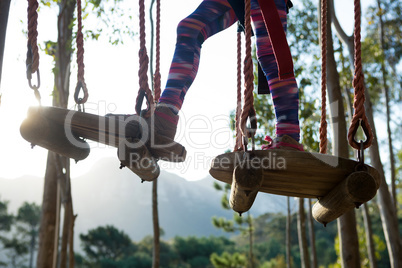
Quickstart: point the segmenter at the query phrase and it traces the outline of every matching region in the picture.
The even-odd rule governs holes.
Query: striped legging
[[[236,15],[227,0],[203,0],[196,10],[190,15],[179,23],[177,30],[177,40],[176,47],[169,73],[166,87],[161,96],[160,102],[173,105],[180,111],[186,94],[188,90],[195,78],[198,70],[201,48],[204,41],[211,36],[233,25],[237,20]],[[291,136],[298,141],[300,131],[298,117],[298,111],[299,99],[297,83],[294,78],[279,80],[278,75],[278,69],[272,47],[262,16],[257,0],[251,0],[251,18],[254,25],[254,31],[256,39],[257,51],[257,56],[263,70],[266,75],[270,89],[275,109],[276,121],[276,135],[279,136],[286,134]],[[275,0],[276,5],[284,28],[286,32],[286,0]]]

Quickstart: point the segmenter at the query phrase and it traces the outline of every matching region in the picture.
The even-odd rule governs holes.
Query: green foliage
[[[7,231],[8,233],[0,236],[0,241],[12,267],[25,267],[27,253],[31,253],[31,258],[37,245],[37,240],[40,215],[40,206],[33,203],[24,202],[18,210],[17,217],[7,213],[8,202],[0,202],[0,231]]]
[[[112,226],[108,225],[104,227],[99,227],[95,229],[89,230],[87,234],[80,234],[80,239],[82,243],[82,247],[88,258],[91,264],[100,264],[104,262],[104,259],[115,261],[120,261],[124,259],[136,250],[128,235],[123,232],[118,230]]]
[[[173,241],[173,245],[177,251],[181,261],[187,263],[192,264],[191,267],[206,267],[204,263],[209,263],[209,258],[211,254],[216,253],[220,254],[226,249],[233,249],[234,243],[223,237],[212,237],[206,238],[204,237],[198,238],[190,236],[186,238],[175,237]]]
[[[18,209],[16,220],[19,222],[26,224],[31,230],[37,228],[39,224],[40,219],[41,207],[34,203],[32,203],[24,202],[22,206]]]
[[[9,231],[13,222],[14,218],[13,215],[8,213],[8,201],[1,201],[0,199],[0,231]]]
[[[95,0],[87,0],[83,8],[83,15],[84,23],[83,21],[84,37],[97,40],[102,36],[107,36],[110,44],[114,45],[123,44],[125,36],[131,38],[135,36],[134,28],[132,25],[133,16],[134,12],[131,7],[127,2],[120,0],[107,1]]]
[[[264,263],[260,268],[286,268],[286,261],[284,255],[280,255],[275,258],[274,258],[269,261]]]
[[[231,254],[227,252],[224,252],[220,255],[216,254],[218,253],[213,253],[210,258],[211,262],[215,268],[239,268],[246,267],[247,265],[247,259],[245,255],[236,252],[236,253]]]

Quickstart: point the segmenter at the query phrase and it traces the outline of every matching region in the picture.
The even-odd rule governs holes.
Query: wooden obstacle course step
[[[352,173],[353,173],[358,162],[350,159],[316,153],[294,151],[276,150],[257,150],[253,152],[255,156],[261,160],[261,167],[263,175],[263,179],[260,191],[266,193],[289,196],[309,198],[318,198],[324,196]],[[232,184],[233,169],[243,160],[243,152],[232,152],[219,155],[211,162],[210,174],[216,179],[229,184]],[[378,172],[369,165],[365,165],[366,170],[374,179],[379,187],[380,181],[380,177]]]
[[[47,128],[57,129],[56,133],[65,133],[70,134],[76,137],[87,139],[104,144],[116,147],[122,142],[130,143],[132,139],[140,139],[142,136],[142,126],[147,126],[145,119],[136,115],[118,117],[114,116],[100,116],[92,114],[55,107],[31,107],[28,112],[27,120],[34,120],[32,121],[45,120],[48,122]],[[157,140],[170,144],[170,148],[164,148],[162,160],[180,162],[184,161],[186,155],[186,151],[184,147],[178,143],[165,137],[158,137]],[[30,125],[32,127],[25,127],[24,131],[27,133],[31,132],[34,134],[28,134],[24,136],[37,136],[38,145],[44,147],[40,144],[48,144],[45,137],[41,138],[36,132],[39,133],[37,128]],[[54,151],[59,147],[57,138],[50,145],[44,148]],[[63,150],[69,151],[68,145],[63,143],[63,149],[57,153],[63,154]],[[159,152],[160,148],[149,148],[152,154]]]
[[[345,179],[342,181],[326,195],[318,200],[314,205],[312,211],[313,216],[315,220],[325,225],[334,220],[348,211],[370,200],[374,197],[379,186],[371,175],[364,171],[356,171],[351,174]]]
[[[40,109],[34,109],[37,107],[29,109],[28,116],[23,122],[20,127],[20,132],[23,138],[30,142],[33,145],[37,145],[65,156],[76,160],[76,161],[85,159],[89,155],[90,151],[89,144],[77,136],[71,133],[66,133],[62,125],[56,124],[43,115]]]
[[[229,202],[232,209],[240,214],[240,215],[250,209],[259,191],[262,184],[263,177],[261,169],[254,169],[251,163],[252,160],[248,160],[243,162],[239,165],[236,166],[233,172],[233,176],[231,188],[230,198]]]
[[[121,144],[118,149],[118,157],[121,162],[122,166],[129,168],[133,172],[139,176],[143,181],[152,181],[159,177],[160,169],[155,158],[153,158],[151,154],[145,145],[141,144],[139,140],[137,140],[130,144],[136,144],[136,146],[129,146],[125,143]]]

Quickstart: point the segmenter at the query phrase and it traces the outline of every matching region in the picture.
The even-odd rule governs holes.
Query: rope
[[[38,89],[40,86],[39,63],[39,54],[37,42],[37,38],[38,34],[37,29],[37,21],[38,17],[37,10],[39,5],[37,0],[28,0],[28,6],[27,10],[28,16],[28,30],[27,57],[26,61],[27,71],[26,69],[28,82],[30,88],[34,89],[34,93],[39,102],[41,98]],[[37,85],[32,85],[31,81],[32,79],[32,75],[36,72],[37,74]]]
[[[39,5],[38,4],[37,0],[28,0],[28,51],[31,55],[27,57],[30,58],[30,68],[31,74],[35,73],[38,69],[39,65],[39,55],[37,43],[37,38],[38,34],[37,29],[37,20],[38,16],[37,11]]]
[[[321,78],[321,98],[322,100],[321,113],[320,130],[319,128],[320,136],[320,143],[319,145],[320,149],[320,153],[326,154],[327,150],[327,132],[326,109],[326,90],[327,78],[326,80],[327,72],[326,66],[327,62],[327,23],[328,25],[327,16],[327,0],[322,0],[321,3],[321,50],[322,62],[321,69],[322,67]]]
[[[372,131],[365,113],[364,103],[365,101],[364,75],[363,75],[361,55],[361,11],[360,0],[354,0],[354,16],[355,22],[354,35],[354,39],[355,55],[354,60],[355,72],[353,81],[354,93],[354,113],[348,133],[348,140],[350,145],[355,149],[360,150],[360,143],[356,142],[355,138],[357,130],[361,126],[366,136],[366,140],[363,146],[364,149],[368,148],[371,144],[373,139]]]
[[[154,99],[152,95],[152,92],[149,87],[148,82],[148,76],[147,74],[149,61],[146,48],[145,21],[145,7],[144,0],[139,0],[139,16],[140,38],[139,61],[139,66],[140,64],[138,75],[139,73],[139,89],[135,107],[137,115],[141,115],[141,108],[144,97],[146,97],[147,101],[147,109],[144,115],[145,117],[149,117],[152,112],[154,104]]]
[[[245,35],[246,39],[245,43],[246,47],[246,51],[244,63],[245,91],[244,89],[244,102],[242,111],[240,117],[240,128],[243,136],[250,138],[254,135],[257,128],[255,118],[256,113],[254,108],[253,85],[254,85],[253,66],[251,54],[251,18],[251,0],[245,0]],[[251,128],[249,131],[246,130],[247,118],[250,118]]]
[[[157,0],[156,3],[156,60],[155,64],[154,85],[154,99],[155,103],[157,103],[160,97],[161,93],[161,84],[160,63],[160,0]]]
[[[80,105],[80,104],[85,104],[88,98],[88,92],[84,76],[85,73],[84,68],[85,68],[84,61],[84,48],[83,43],[84,43],[82,31],[82,15],[81,0],[77,0],[77,34],[76,38],[77,48],[77,63],[78,67],[77,78],[77,85],[75,91],[74,98],[76,103]],[[79,94],[81,89],[82,89],[84,94],[83,98],[79,98]]]
[[[237,102],[236,106],[235,125],[235,131],[236,135],[235,146],[234,151],[238,151],[242,149],[242,142],[240,126],[241,104],[241,87],[242,89],[241,82],[241,66],[242,68],[241,59],[242,59],[241,52],[241,32],[238,32],[237,35]]]

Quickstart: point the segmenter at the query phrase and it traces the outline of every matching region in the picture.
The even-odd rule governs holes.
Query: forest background
[[[400,16],[401,10],[400,1],[393,1],[392,3],[382,2],[388,9],[378,9],[377,3],[373,1],[365,10],[364,21],[363,57],[366,73],[366,83],[374,109],[378,134],[378,140],[383,161],[385,174],[394,200],[395,211],[399,216],[400,225],[400,202],[397,202],[400,172],[401,145],[397,137],[401,130],[401,102],[400,89],[401,85],[400,64],[400,32],[401,26]],[[88,44],[86,58],[88,74],[87,84],[92,82],[93,88],[103,88],[107,90],[91,90],[91,98],[94,97],[94,106],[89,106],[90,109],[96,107],[99,114],[110,111],[124,112],[128,110],[132,110],[133,102],[135,98],[135,79],[136,72],[133,66],[137,61],[134,53],[138,46],[136,34],[128,27],[122,26],[120,31],[114,31],[120,25],[105,19],[102,27],[91,30],[91,25],[98,25],[89,22],[85,23]],[[320,76],[318,39],[317,4],[307,1],[301,1],[291,11],[289,25],[289,40],[294,58],[297,75],[302,94],[302,101],[301,114],[303,122],[303,143],[313,150],[317,150],[318,130],[318,109],[321,104],[317,100]],[[195,152],[202,151],[207,151],[205,144],[210,143],[211,131],[222,129],[230,130],[230,111],[234,109],[220,104],[221,99],[233,100],[235,104],[234,95],[223,90],[216,95],[216,88],[235,88],[234,75],[227,75],[228,78],[222,79],[224,75],[221,70],[226,70],[228,65],[227,58],[234,58],[234,51],[231,57],[227,53],[235,50],[235,46],[230,49],[215,49],[220,40],[233,40],[234,27],[231,34],[224,33],[219,37],[213,37],[210,42],[205,44],[203,53],[207,55],[205,61],[208,62],[208,57],[213,57],[214,69],[208,65],[200,66],[200,72],[197,79],[201,82],[193,84],[194,92],[192,99],[201,99],[208,95],[216,96],[211,101],[215,108],[205,113],[208,118],[208,112],[227,115],[221,119],[212,116],[209,122],[214,122],[214,127],[210,129],[204,125],[205,119],[195,123],[194,129],[202,129],[199,134],[192,132],[193,136],[185,136],[187,142],[194,146],[188,146],[193,161],[188,168],[184,166],[167,167],[189,179],[199,179],[200,174],[204,177],[208,167],[203,161],[199,163],[194,160],[201,156]],[[17,135],[18,125],[23,116],[25,107],[33,102],[33,96],[29,96],[29,90],[21,91],[27,86],[18,86],[21,79],[16,78],[15,73],[24,73],[19,66],[18,71],[11,74],[13,68],[3,68],[2,92],[3,100],[1,118],[3,124],[14,131],[2,132],[2,160],[2,177],[11,179],[27,173],[38,176],[45,174],[46,151],[35,148],[34,152],[26,150],[26,143],[19,141],[11,142]],[[213,244],[218,242],[199,238],[178,238],[170,239],[167,245],[162,243],[162,247],[169,248],[178,255],[167,258],[166,262],[180,263],[194,267],[198,267],[199,263],[214,263],[210,257],[211,253],[223,254],[219,256],[225,261],[230,261],[232,257],[241,266],[248,261],[248,265],[253,265],[254,261],[249,254],[250,247],[243,242],[248,239],[243,237],[228,241],[224,238],[217,238],[223,245],[220,250],[206,250],[205,256],[198,251],[192,253],[188,255],[182,254],[179,244],[184,241],[197,245],[199,243]],[[279,267],[275,263],[284,261],[285,249],[276,246],[284,244],[284,239],[284,235],[277,238],[273,235],[278,233],[273,225],[284,226],[285,215],[275,214],[260,214],[255,218],[252,230],[267,239],[256,242],[255,263],[259,263],[260,267]],[[8,199],[14,208],[10,209],[16,216],[11,233],[5,228],[7,234],[3,244],[8,252],[5,256],[10,259],[3,261],[11,265],[16,262],[27,263],[28,259],[24,255],[28,250],[22,241],[26,241],[26,237],[22,239],[16,236],[25,234],[18,227],[18,221],[24,222],[23,216],[18,216],[17,208],[24,208],[23,203],[13,204],[12,198],[3,198],[7,194],[2,192],[2,208],[6,219],[13,219],[8,211]],[[340,87],[344,90],[345,104],[345,110],[348,111],[350,101],[347,97],[350,93],[352,80],[350,63],[345,45],[340,42],[335,34],[333,36],[334,54],[337,64],[337,70],[340,75]],[[380,247],[376,249],[377,261],[381,267],[387,267],[395,265],[389,253],[385,248],[385,244],[389,243],[382,232],[384,225],[380,223],[378,207],[375,200],[368,206],[372,219],[374,234]],[[93,265],[105,261],[109,264],[116,261],[121,268],[124,262],[141,260],[139,256],[132,258],[134,252],[148,256],[144,262],[149,261],[151,254],[150,246],[141,245],[141,243],[150,243],[149,238],[145,238],[142,242],[135,242],[131,252],[127,252],[109,260],[100,260],[86,252],[84,260],[77,259],[77,266],[84,261]],[[331,227],[324,231],[327,235],[322,234],[317,225],[316,236],[327,240],[324,246],[316,241],[317,248],[327,248],[330,253],[320,254],[320,260],[319,264],[327,266],[336,263],[341,254],[335,249],[336,227]],[[256,97],[256,107],[262,117],[268,121],[260,122],[261,129],[260,138],[267,132],[273,132],[268,120],[272,119],[272,111],[267,109],[265,103],[270,101],[266,97]],[[40,71],[43,75],[42,81],[46,81],[43,86],[43,102],[50,104],[53,97],[52,72]],[[202,154],[202,158],[208,158],[220,153],[231,146],[228,136],[232,137],[232,132],[227,131],[222,147],[222,140],[217,141],[210,155],[206,153]],[[188,100],[189,106],[183,109],[183,113],[190,118],[200,115],[199,111],[204,109],[206,103]],[[74,197],[74,179],[88,173],[92,166],[82,162],[77,164],[78,168],[72,166],[72,191]],[[304,261],[294,232],[291,240],[296,244],[292,252],[293,265],[303,265]],[[89,161],[97,162],[99,158],[110,155],[110,149],[93,145],[92,155],[97,155]],[[40,43],[44,52],[51,55],[52,43],[46,41],[54,39],[48,31],[39,31],[48,34]],[[5,57],[14,57],[11,61],[23,64],[25,49],[20,48],[20,52],[16,58],[14,53],[6,53]],[[55,9],[44,7],[48,6],[52,7],[56,3],[45,2],[40,12],[41,17],[50,18],[43,13],[49,12],[55,14]],[[172,49],[174,41],[174,31],[165,30],[168,48]],[[111,7],[106,3],[92,3],[96,12],[100,6],[100,15]],[[54,58],[41,56],[42,66],[48,66],[51,71]],[[362,253],[360,261],[362,265],[369,265],[368,250],[361,249]],[[114,49],[104,44],[100,50],[95,49],[101,39],[115,44]],[[87,184],[87,191],[91,192],[99,190],[97,186],[100,182],[93,182]],[[133,81],[124,83],[121,79],[97,79],[101,77],[131,77]],[[167,19],[166,28],[175,28],[174,24],[178,19],[173,20]],[[24,168],[14,165],[15,161],[9,161],[16,158],[25,163]],[[27,42],[13,40],[13,49],[20,44],[24,48]],[[379,17],[383,19],[385,36],[381,36]],[[100,64],[104,66],[121,66],[121,68],[100,68],[91,67],[91,64],[95,66]],[[9,24],[23,29],[24,21],[23,16],[21,16],[21,23]],[[108,56],[117,61],[113,64],[103,64]],[[206,69],[219,75],[212,79],[210,73],[205,72]],[[360,244],[365,245],[365,238],[360,234]],[[24,206],[37,212],[35,205]],[[165,66],[161,69],[166,70],[170,60],[165,60]],[[127,19],[135,21],[135,16],[129,15]],[[357,213],[358,226],[362,226],[360,218]],[[122,96],[130,102],[121,103]],[[121,173],[107,176],[114,177],[120,177]],[[13,8],[22,9],[15,2]],[[343,8],[340,17],[342,17],[347,8]],[[107,27],[108,23],[114,26],[113,30]],[[20,30],[12,30],[13,34],[22,32]],[[72,73],[74,73],[76,65],[72,64]],[[99,35],[99,29],[104,27],[104,31]],[[97,230],[97,225],[87,230]],[[100,198],[104,197],[109,191],[105,191]],[[96,16],[87,16],[88,21]],[[215,255],[215,266],[219,259]],[[42,193],[38,192],[34,194],[41,197]],[[192,261],[188,259],[197,257],[200,258]],[[357,231],[362,232],[363,227],[359,227]],[[398,227],[399,235],[395,234],[399,238],[401,227]],[[71,84],[75,83],[73,74]],[[197,5],[194,0],[192,9]],[[192,10],[183,10],[187,14]],[[391,146],[387,146],[391,137]],[[91,41],[90,36],[98,41]],[[390,155],[389,148],[394,148]],[[113,51],[113,53],[103,53],[106,51]],[[276,250],[277,254],[268,252]],[[24,34],[18,37],[23,40]],[[162,255],[161,262],[162,267],[169,267],[162,264]],[[124,59],[128,60],[124,63],[120,63]],[[84,244],[85,235],[81,239]],[[389,125],[390,131],[385,131]],[[162,221],[161,228],[165,229]],[[31,250],[36,246],[30,245]],[[120,13],[127,15],[127,11]],[[131,34],[132,39],[126,37]],[[19,90],[12,90],[15,86]],[[5,223],[5,227],[12,227]],[[346,117],[351,115],[345,112]],[[100,175],[91,175],[92,178]],[[78,218],[77,225],[80,219],[83,215]],[[45,22],[46,26],[52,25]],[[282,199],[282,204],[287,201]],[[212,191],[212,179],[210,179]],[[74,210],[80,215],[80,211]],[[17,234],[14,238],[11,234]],[[11,64],[3,66],[14,66]],[[230,254],[225,256],[224,252]],[[149,190],[149,200],[151,195]],[[220,207],[219,202],[216,207]],[[283,229],[281,234],[285,234]],[[257,243],[261,243],[260,248]],[[188,248],[188,244],[183,248]],[[8,115],[13,114],[12,118]],[[267,226],[271,227],[265,230]]]

